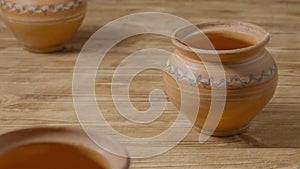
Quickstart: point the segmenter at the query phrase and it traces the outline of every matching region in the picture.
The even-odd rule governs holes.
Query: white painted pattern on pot
[[[52,4],[44,5],[31,5],[33,6],[27,5],[22,5],[17,3],[9,2],[8,2],[4,0],[0,0],[0,4],[1,8],[5,9],[11,12],[16,12],[20,15],[28,13],[31,15],[38,14],[42,14],[46,15],[49,13],[55,13],[62,12],[74,9],[84,4],[84,0],[74,0],[66,3],[60,4],[55,4],[57,5]]]

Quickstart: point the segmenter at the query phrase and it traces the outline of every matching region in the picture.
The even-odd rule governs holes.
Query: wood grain
[[[211,138],[204,144],[198,143],[198,133],[193,129],[184,140],[173,149],[161,155],[152,158],[142,159],[133,159],[131,168],[231,168],[300,168],[300,49],[300,0],[249,0],[245,1],[235,0],[230,1],[220,0],[203,1],[189,0],[146,0],[142,1],[134,0],[90,0],[86,19],[78,32],[68,44],[63,52],[50,54],[34,54],[23,51],[21,46],[0,20],[0,133],[33,126],[62,126],[79,125],[72,102],[72,75],[77,56],[87,39],[97,30],[110,21],[129,14],[150,11],[171,13],[195,23],[220,20],[237,20],[249,22],[260,25],[267,29],[271,35],[271,41],[266,48],[274,56],[279,68],[279,85],[274,97],[262,112],[254,119],[248,132],[232,137]],[[147,48],[160,48],[172,51],[173,47],[168,38],[155,35],[142,35],[127,39],[115,46],[105,58],[98,71],[96,82],[97,100],[105,116],[115,129],[129,136],[140,137],[153,136],[163,131],[170,126],[176,117],[177,110],[169,101],[165,112],[161,117],[151,124],[139,125],[129,122],[118,114],[111,97],[111,81],[114,70],[123,59],[134,51]],[[155,88],[163,89],[163,85],[161,72],[156,70],[147,70],[138,75],[132,83],[130,89],[131,102],[138,110],[145,110],[150,106],[148,98],[151,90]],[[95,122],[87,121],[87,125],[95,125]],[[162,98],[155,98],[158,103]],[[120,89],[125,88],[121,84]]]

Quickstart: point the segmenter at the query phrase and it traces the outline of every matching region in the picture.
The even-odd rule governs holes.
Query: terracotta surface
[[[10,29],[19,41],[23,44],[25,49],[34,52],[52,52],[60,50],[63,48],[64,43],[68,41],[78,29],[85,15],[86,5],[86,0],[64,0],[46,1],[32,0],[28,1],[18,0],[0,0],[0,6],[2,18],[5,23]]]
[[[51,54],[34,54],[26,52],[1,20],[0,23],[0,134],[33,126],[79,126],[72,99],[72,81],[74,65],[81,47],[92,34],[104,25],[117,18],[138,12],[154,11],[171,13],[184,18],[194,23],[198,23],[219,20],[238,20],[257,24],[268,30],[271,36],[271,40],[266,47],[269,52],[274,58],[278,67],[278,86],[274,96],[264,109],[256,115],[246,133],[229,137],[211,137],[204,145],[198,142],[199,132],[193,129],[179,145],[167,152],[152,158],[140,159],[132,159],[131,168],[144,169],[172,169],[176,168],[193,169],[203,168],[208,169],[251,169],[255,168],[270,169],[295,169],[299,168],[300,150],[300,79],[299,75],[300,67],[300,59],[299,14],[300,4],[298,0],[234,0],[230,1],[218,0],[203,1],[193,0],[186,1],[182,0],[142,0],[110,0],[104,1],[90,0],[84,21],[78,32],[65,46],[65,51]],[[173,52],[174,47],[169,38],[153,35],[144,35],[130,38],[121,42],[112,49],[100,66],[95,83],[96,87],[98,104],[108,122],[117,130],[126,135],[134,137],[149,137],[159,134],[167,129],[177,117],[178,112],[175,106],[168,100],[166,109],[162,116],[150,124],[138,124],[132,123],[120,115],[114,106],[111,95],[111,86],[112,76],[119,63],[129,55],[138,50],[148,48],[158,48]],[[140,110],[146,110],[150,107],[149,94],[155,87],[164,90],[164,83],[161,70],[148,70],[140,73],[132,82],[130,89],[130,97],[133,105]],[[161,102],[161,97],[154,95],[154,102]],[[100,125],[93,121],[84,121],[88,125]],[[133,29],[139,24],[131,23]],[[120,90],[125,89],[124,85],[120,84]],[[138,68],[139,63],[132,67],[132,69]],[[145,24],[149,21],[145,19],[141,24]],[[166,28],[170,25],[160,25]]]
[[[0,169],[20,168],[29,169],[41,169],[39,168],[51,169],[55,168],[60,169],[70,168],[79,169],[85,168],[94,169],[128,168],[129,164],[129,158],[120,156],[113,154],[106,150],[113,149],[118,149],[123,153],[127,154],[125,149],[119,149],[120,146],[117,142],[112,142],[111,139],[102,136],[102,140],[106,145],[98,146],[91,141],[84,132],[78,128],[31,128],[29,129],[21,130],[5,134],[0,136],[0,142],[1,146],[0,151]]]
[[[216,136],[227,136],[241,133],[245,131],[251,121],[259,111],[261,111],[270,100],[274,94],[277,84],[277,67],[272,57],[264,48],[269,40],[269,34],[264,30],[258,26],[246,23],[234,22],[214,22],[196,25],[203,32],[195,33],[196,29],[192,31],[191,27],[184,28],[175,33],[173,42],[176,47],[176,51],[169,59],[164,75],[166,86],[166,91],[169,97],[179,110],[183,101],[189,103],[195,97],[200,97],[199,108],[195,126],[200,129],[203,127],[209,111],[211,102],[220,102],[225,101],[222,97],[226,94],[219,92],[221,86],[225,86],[227,89],[226,101],[224,110],[218,126],[213,135]],[[222,62],[226,76],[222,77],[222,70],[218,70],[217,65]],[[191,106],[183,111],[189,116],[193,110]],[[199,96],[192,92],[193,87],[199,87]],[[218,96],[212,100],[211,92],[216,89]],[[189,96],[181,100],[181,91]],[[208,127],[203,130],[210,131],[214,129]],[[182,84],[182,90],[179,89],[179,84]],[[218,54],[220,58],[220,62],[216,58]],[[215,51],[217,55],[212,54]]]

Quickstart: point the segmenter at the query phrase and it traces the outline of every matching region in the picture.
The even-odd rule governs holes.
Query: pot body
[[[56,51],[62,49],[64,43],[68,41],[78,29],[85,15],[87,5],[86,0],[47,0],[43,1],[37,0],[0,0],[0,5],[2,18],[4,22],[13,33],[18,40],[22,43],[25,49],[34,52],[51,52]]]
[[[218,54],[225,72],[213,68],[218,66],[220,62],[210,60],[206,61],[199,59],[195,59],[195,52],[185,50],[175,44],[176,50],[173,55],[169,58],[164,74],[165,88],[167,94],[175,106],[180,109],[183,102],[188,102],[199,96],[199,106],[198,113],[195,120],[195,127],[203,132],[210,133],[213,129],[213,136],[228,136],[238,134],[244,132],[248,127],[250,122],[258,112],[262,110],[272,97],[276,89],[278,77],[277,72],[277,67],[274,60],[264,47],[262,46],[237,52],[232,51]],[[213,102],[221,104],[225,104],[224,110],[218,125],[216,129],[212,128],[203,128],[210,109]],[[210,54],[205,53],[206,51],[202,51],[203,53],[199,52],[198,56],[205,58],[211,58]],[[187,108],[185,113],[192,118],[189,111],[194,111]],[[181,100],[182,94],[187,94],[186,100]],[[212,89],[217,94],[212,100]],[[198,88],[198,93],[191,92],[194,88]],[[225,85],[224,89],[219,87]],[[221,92],[221,90],[226,90],[226,92]]]

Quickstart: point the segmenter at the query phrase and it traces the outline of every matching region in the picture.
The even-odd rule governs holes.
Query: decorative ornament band
[[[207,78],[203,79],[203,75],[199,74],[194,76],[191,72],[187,71],[183,71],[177,67],[168,62],[166,68],[166,72],[167,72],[171,75],[178,80],[182,80],[187,81],[192,86],[200,86],[204,88],[207,88],[212,86],[216,88],[226,84],[227,88],[232,89],[242,86],[246,86],[259,84],[269,80],[272,79],[277,72],[277,66],[275,65],[269,67],[268,71],[263,70],[260,74],[256,76],[252,74],[248,74],[250,75],[244,77],[240,77],[236,75],[233,76],[229,79],[219,79],[217,80],[212,77]]]
[[[0,0],[0,6],[5,9],[11,12],[16,12],[21,15],[27,13],[28,13],[31,15],[38,14],[42,14],[46,15],[49,13],[56,13],[74,9],[81,5],[82,5],[84,0],[73,0],[73,1],[62,4],[57,4],[41,5],[31,6],[27,5],[23,5],[16,3],[11,2],[7,2],[4,0]]]

